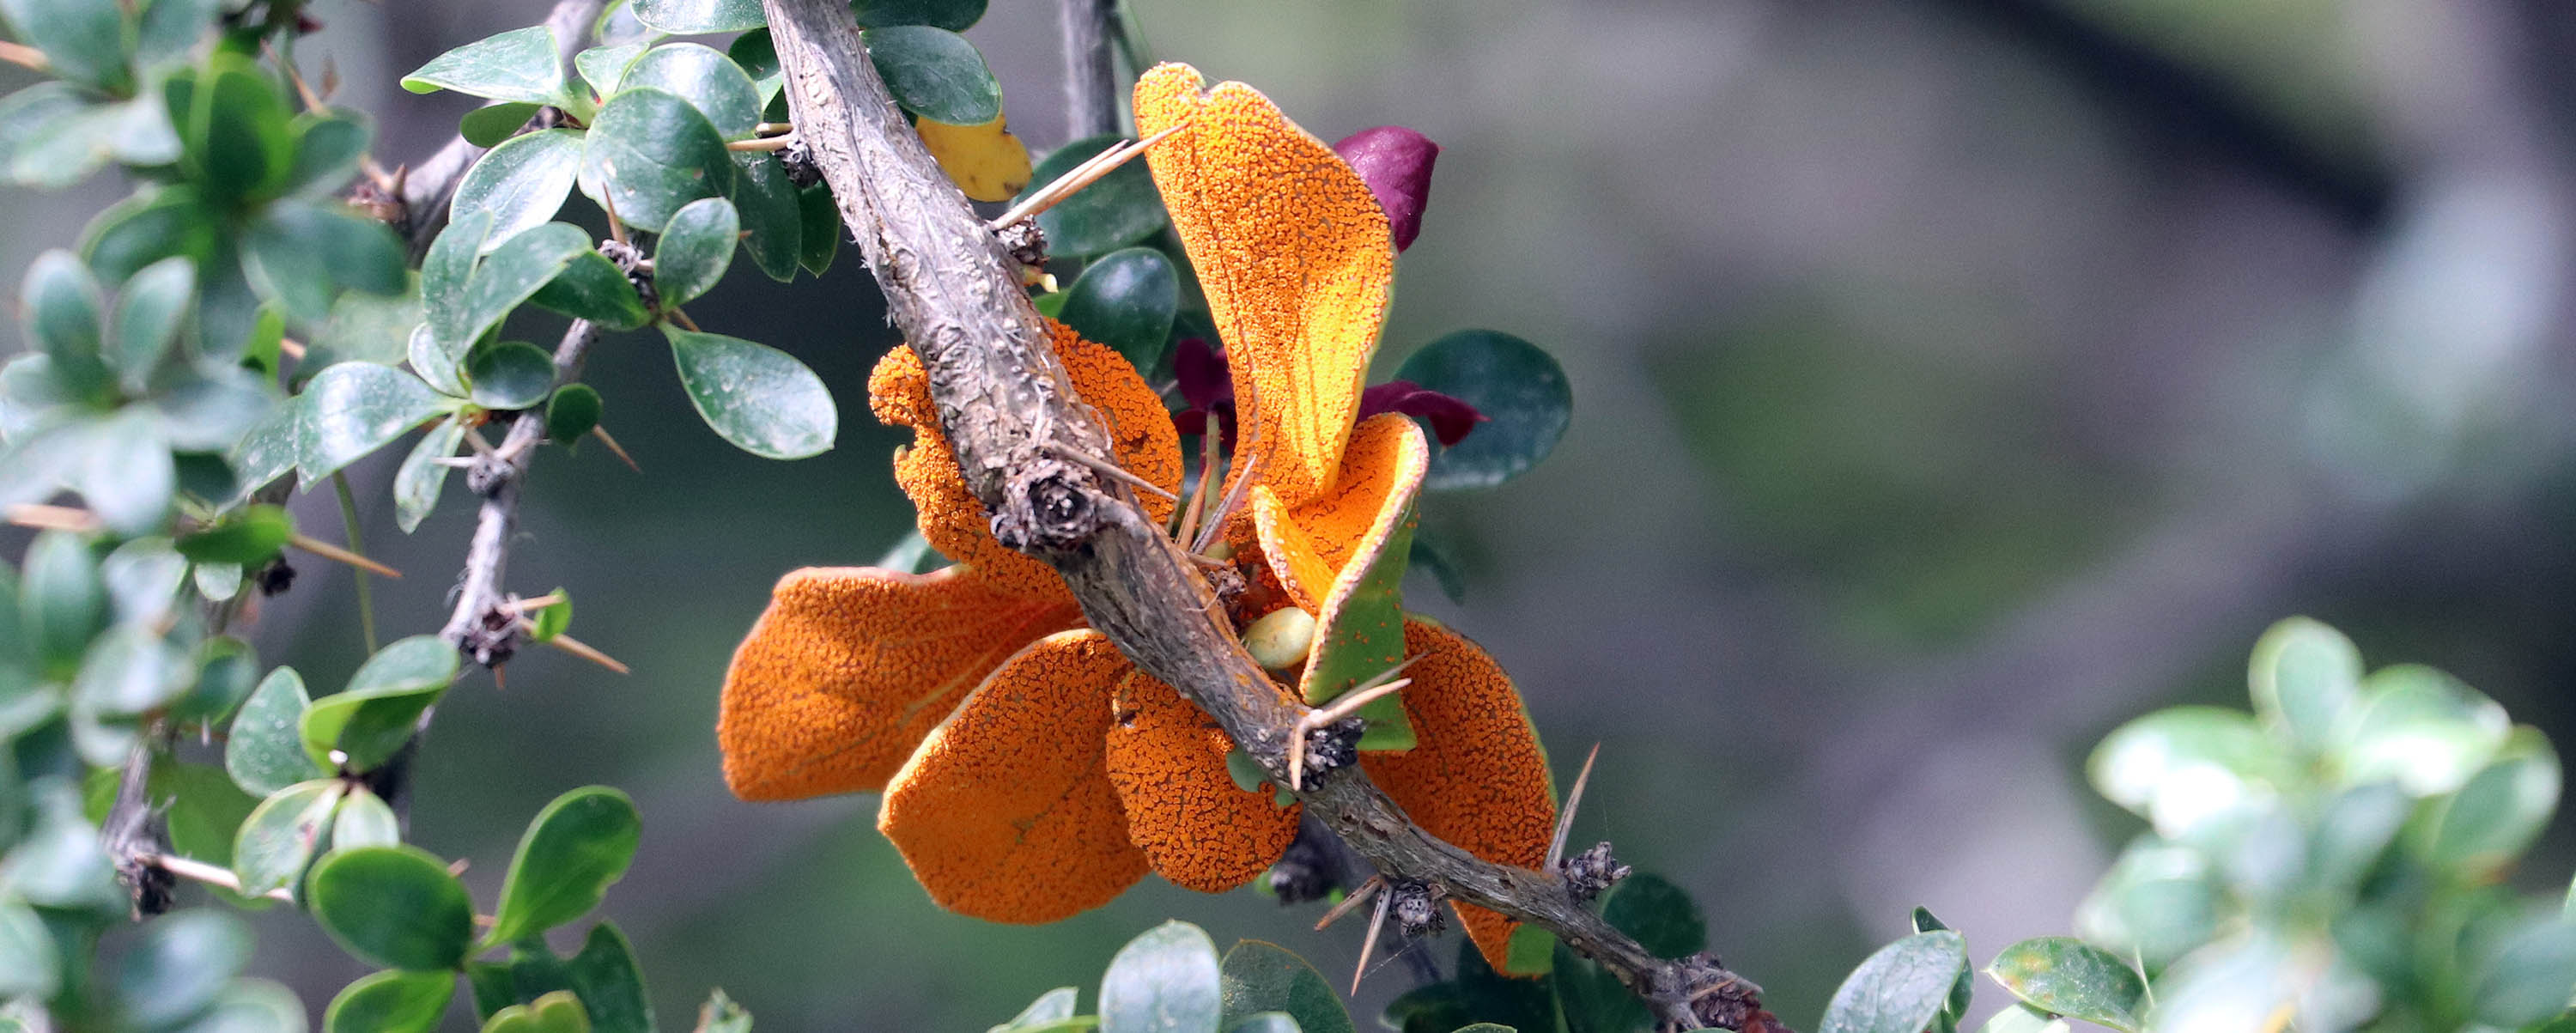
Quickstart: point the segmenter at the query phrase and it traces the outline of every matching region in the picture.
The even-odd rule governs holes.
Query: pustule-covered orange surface
[[[1300,606],[1321,615],[1326,598],[1356,556],[1370,554],[1382,547],[1416,496],[1428,464],[1428,449],[1418,425],[1400,414],[1381,414],[1360,425],[1352,434],[1333,487],[1302,505],[1291,506],[1264,483],[1254,489],[1256,519],[1263,549],[1283,585]]]
[[[1277,807],[1267,783],[1256,793],[1235,786],[1225,760],[1235,746],[1211,717],[1166,684],[1139,672],[1129,676],[1117,691],[1107,745],[1107,769],[1127,811],[1129,838],[1148,855],[1156,872],[1177,885],[1205,892],[1220,892],[1241,886],[1276,861],[1294,838],[1301,806]]]
[[[1037,636],[1079,623],[1072,606],[999,591],[957,569],[917,576],[871,568],[811,568],[790,573],[777,584],[770,605],[736,651],[721,695],[718,733],[728,788],[748,800],[798,799],[825,794],[879,790],[930,730],[1000,661]]]
[[[1555,794],[1543,750],[1508,676],[1480,647],[1436,622],[1418,617],[1406,621],[1407,653],[1422,655],[1405,670],[1414,682],[1399,694],[1420,741],[1403,753],[1363,753],[1361,762],[1369,774],[1424,830],[1489,862],[1533,869],[1543,863],[1556,816]],[[1481,952],[1498,971],[1504,970],[1513,921],[1486,909],[1459,902],[1455,910]]]
[[[964,914],[1001,922],[1036,923],[1057,920],[1108,902],[1145,873],[1148,858],[1129,841],[1127,816],[1106,771],[1101,745],[1111,725],[1111,694],[1132,668],[1103,635],[1086,629],[1057,633],[1030,645],[998,668],[922,745],[893,779],[878,822],[936,904]]]
[[[1243,442],[1262,453],[1259,477],[1293,507],[1330,488],[1356,416],[1362,382],[1388,307],[1395,250],[1386,217],[1364,181],[1327,145],[1295,125],[1255,88],[1229,81],[1203,92],[1203,78],[1188,65],[1166,64],[1147,71],[1135,88],[1135,115],[1141,135],[1184,126],[1147,152],[1148,165],[1193,264],[1228,354]]]

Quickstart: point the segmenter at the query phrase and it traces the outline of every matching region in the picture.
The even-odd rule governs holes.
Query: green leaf
[[[399,845],[401,838],[399,819],[390,806],[361,785],[352,788],[341,802],[332,825],[331,842],[334,849]]]
[[[684,206],[672,216],[654,252],[654,283],[664,306],[685,305],[719,283],[732,258],[741,229],[734,205],[722,198],[705,198]]]
[[[454,322],[439,326],[443,346],[461,349],[501,323],[518,306],[532,297],[583,254],[594,252],[591,240],[580,228],[567,223],[549,222],[518,233],[494,248],[475,267],[453,314]],[[441,318],[437,309],[430,310],[434,323]]]
[[[575,55],[575,66],[577,71],[599,98],[612,97],[618,90],[625,70],[649,48],[647,44],[636,43],[627,45],[591,47]]]
[[[1057,318],[1088,339],[1115,349],[1140,371],[1154,370],[1171,332],[1179,301],[1179,279],[1171,261],[1156,249],[1139,247],[1119,250],[1095,260],[1074,283]]]
[[[1066,986],[1053,989],[1041,995],[1009,1021],[990,1028],[986,1033],[997,1033],[1052,1025],[1072,1018],[1077,1005],[1078,991],[1076,987]]]
[[[599,1033],[650,1033],[654,1028],[653,1015],[643,978],[633,956],[631,945],[614,924],[604,921],[592,927],[581,950],[565,965],[565,974],[580,999],[591,1029]]]
[[[548,403],[546,431],[548,439],[567,446],[573,445],[597,426],[603,411],[603,400],[596,390],[584,384],[574,383],[557,389]]]
[[[2484,882],[2502,873],[2534,841],[2552,817],[2561,792],[2561,765],[2545,736],[2535,728],[2518,727],[2496,757],[2455,793],[2434,803],[2423,854],[2429,861],[2467,876],[2470,882]]]
[[[733,189],[734,165],[720,133],[689,101],[661,89],[625,88],[604,105],[587,133],[581,186],[596,199],[605,197],[628,226],[660,234],[673,214],[694,199],[728,195]]]
[[[200,289],[211,272],[203,265],[219,251],[218,242],[224,231],[218,215],[208,209],[195,189],[179,186],[139,193],[106,209],[89,222],[82,235],[81,254],[95,272],[110,283],[120,283],[150,263],[177,254],[200,260]]]
[[[86,654],[74,689],[75,697],[96,713],[122,716],[143,714],[185,694],[194,679],[185,655],[150,628],[131,624],[115,626],[96,640]]]
[[[143,8],[135,49],[137,66],[148,69],[164,62],[184,57],[208,32],[220,13],[223,0],[154,0]]]
[[[326,1033],[426,1033],[437,1025],[455,991],[455,977],[448,972],[385,970],[365,976],[345,987],[331,1002],[323,1020]]]
[[[2331,753],[2348,785],[2392,778],[2418,797],[2455,792],[2488,763],[2508,737],[2511,723],[2500,706],[2447,674],[2423,665],[2396,665],[2371,673],[2363,683],[2361,698],[2348,719],[2338,726]]]
[[[858,23],[864,28],[872,29],[904,25],[926,25],[961,33],[980,20],[987,7],[986,0],[855,0],[852,4]]]
[[[322,777],[326,773],[304,752],[300,732],[302,715],[309,703],[302,679],[292,668],[279,667],[264,678],[233,719],[225,745],[224,768],[237,785],[251,793],[266,797],[293,785]]]
[[[635,0],[630,6],[636,18],[647,26],[665,33],[676,35],[742,31],[765,26],[765,13],[759,0]]]
[[[253,896],[296,887],[314,855],[347,786],[337,779],[320,778],[291,785],[264,798],[239,827],[233,847],[233,869],[245,895]]]
[[[452,409],[450,402],[407,371],[361,362],[345,362],[325,370],[312,380],[298,400],[305,413],[297,464],[308,487],[401,436],[404,432]]]
[[[79,481],[79,488],[90,509],[115,533],[129,536],[151,534],[163,531],[176,487],[176,470],[169,443],[156,416],[148,409],[128,408],[94,426]]]
[[[309,112],[296,116],[289,125],[294,138],[293,159],[285,187],[286,191],[320,196],[332,194],[347,186],[364,161],[373,137],[372,124],[364,114],[343,109],[332,109],[325,112]]]
[[[263,564],[277,555],[295,533],[292,518],[282,506],[256,505],[244,509],[226,520],[178,538],[174,544],[175,551],[194,563],[232,563],[247,566]]]
[[[525,134],[504,140],[476,161],[458,183],[451,204],[451,221],[470,211],[489,211],[494,221],[480,248],[490,253],[513,236],[548,223],[562,208],[580,172],[583,143],[580,131],[558,128]]]
[[[408,286],[405,245],[385,223],[359,215],[337,202],[282,201],[270,205],[252,223],[244,239],[249,260],[245,270],[262,297],[275,301],[298,322],[317,327],[328,320],[334,302],[342,289],[397,296]]]
[[[464,334],[471,317],[467,310],[468,290],[485,240],[495,222],[490,212],[479,209],[456,214],[446,229],[434,238],[422,261],[419,285],[431,349],[424,355],[422,331],[415,331],[409,344],[409,356],[416,371],[439,389],[460,396],[464,393],[461,374],[462,359],[473,338]]]
[[[1960,973],[1967,968],[1964,940],[1954,931],[1938,931],[1912,934],[1878,950],[1849,975],[1832,996],[1818,1033],[1920,1033],[1941,1012]]]
[[[428,93],[443,89],[494,100],[563,105],[569,102],[556,36],[551,26],[539,25],[498,34],[448,51],[401,79],[402,88],[414,93]]]
[[[582,1004],[572,992],[559,990],[542,995],[529,1004],[509,1006],[494,1014],[483,1028],[484,1033],[589,1033],[590,1026]]]
[[[1694,899],[1679,887],[1655,875],[1638,871],[1613,886],[1606,895],[1601,909],[1605,921],[1638,941],[1640,945],[1659,958],[1680,958],[1707,949],[1705,921]]]
[[[194,264],[185,257],[174,256],[148,265],[126,281],[117,299],[112,331],[102,355],[129,394],[140,395],[146,392],[151,376],[169,354],[194,304],[195,274]]]
[[[44,52],[49,73],[107,92],[120,93],[132,87],[132,76],[122,44],[128,33],[118,5],[76,0],[0,0],[0,14],[5,14],[16,39]]]
[[[78,536],[64,531],[49,531],[38,534],[24,557],[19,601],[22,625],[46,671],[64,677],[76,669],[97,630],[104,626],[108,606],[95,559],[88,545]]]
[[[660,45],[642,55],[625,70],[618,89],[658,88],[686,100],[700,111],[724,139],[749,139],[760,119],[764,98],[748,74],[723,53],[698,43],[678,42]]]
[[[261,375],[240,367],[200,364],[163,378],[161,388],[149,402],[152,416],[171,449],[184,453],[201,453],[196,458],[181,454],[178,487],[204,498],[228,498],[233,485],[231,471],[209,453],[223,452],[238,444],[245,433],[268,417],[281,403],[271,382]],[[191,477],[188,465],[197,464],[196,477]]]
[[[1293,1017],[1281,1012],[1264,1012],[1246,1016],[1226,1024],[1224,1028],[1230,1033],[1300,1033],[1299,1025]]]
[[[240,919],[217,911],[194,910],[167,915],[146,925],[138,942],[119,960],[116,993],[123,1005],[123,1016],[145,1029],[162,1028],[189,1018],[211,1005],[251,958],[252,933]]]
[[[422,520],[435,508],[450,467],[439,461],[454,456],[463,439],[465,428],[457,418],[450,418],[425,433],[399,466],[394,479],[393,490],[397,506],[397,525],[407,534],[415,531]]]
[[[1337,588],[1318,629],[1300,688],[1310,706],[1332,701],[1404,661],[1404,613],[1400,594],[1415,521],[1409,506],[1404,518],[1373,556],[1351,556],[1347,563],[1365,566],[1347,595]],[[1388,694],[1361,706],[1355,714],[1367,720],[1358,745],[1362,750],[1399,750],[1412,748],[1418,740],[1399,695]]]
[[[306,709],[299,729],[307,755],[326,769],[341,765],[356,771],[374,770],[409,741],[417,716],[438,700],[455,676],[459,661],[455,649],[433,635],[416,635],[388,645],[363,665],[343,692],[317,699]],[[343,756],[333,759],[335,749]]]
[[[836,256],[842,233],[842,224],[836,203],[828,188],[820,184],[802,190],[799,195],[801,222],[799,264],[811,274],[820,276],[829,268]]]
[[[1198,926],[1171,920],[1131,940],[1113,958],[1103,980],[1098,1000],[1102,1033],[1215,1033],[1222,1013],[1221,962],[1211,940]]]
[[[68,251],[57,249],[44,252],[29,266],[19,296],[24,333],[49,359],[53,379],[69,396],[96,397],[106,388],[109,372],[101,357],[105,305],[101,288],[89,269]]]
[[[1997,1013],[1980,1028],[1979,1033],[2068,1033],[2070,1027],[2066,1021],[2024,1004],[2017,1003]]]
[[[1144,241],[1168,224],[1168,214],[1146,167],[1131,161],[1035,217],[1052,255],[1063,257],[1086,257],[1105,254]],[[1033,170],[1030,188],[1022,193],[1020,200],[1102,152],[1125,141],[1121,136],[1105,135],[1068,142],[1046,156]]]
[[[2103,950],[2070,937],[2044,937],[2025,940],[2003,949],[1987,968],[1985,972],[2022,1001],[2048,1012],[2134,1033],[2144,1024],[2139,1011],[2146,989],[2143,979],[2125,962]]]
[[[784,73],[769,31],[764,27],[743,32],[727,45],[726,56],[752,80],[764,107],[774,99],[783,87]]]
[[[1241,940],[1225,953],[1221,962],[1221,1026],[1229,1028],[1253,1014],[1271,1012],[1287,1013],[1305,1033],[1354,1033],[1355,1028],[1332,985],[1304,959],[1277,944],[1254,940]],[[1073,1004],[1069,994],[1063,1005],[1069,1017]]]
[[[515,137],[545,105],[521,101],[493,103],[468,112],[459,119],[459,135],[475,146],[491,148]]]
[[[551,641],[567,631],[573,615],[573,603],[567,591],[559,586],[550,594],[561,597],[529,615],[532,627],[529,633],[531,640],[540,643]]]
[[[303,1033],[307,1029],[305,1007],[292,991],[269,980],[245,978],[236,980],[225,989],[211,1008],[193,1021],[179,1028],[175,1033]]]
[[[492,410],[513,410],[531,408],[544,400],[552,389],[555,370],[552,357],[542,348],[526,342],[488,342],[477,346],[469,353],[467,367],[473,403]]]
[[[155,536],[128,540],[116,548],[100,564],[100,577],[108,592],[115,621],[155,625],[170,613],[186,571],[187,561],[176,553],[168,538]]]
[[[922,25],[899,25],[863,31],[869,56],[898,105],[920,117],[959,126],[974,126],[990,122],[1001,114],[1001,90],[980,53],[962,37],[948,30]]]
[[[1463,330],[1441,337],[1410,355],[1394,377],[1461,399],[1487,417],[1466,438],[1435,455],[1425,482],[1426,491],[1492,487],[1526,472],[1551,453],[1570,420],[1571,392],[1561,367],[1546,351],[1520,338],[1491,330]]]
[[[423,315],[416,277],[398,295],[384,296],[352,292],[344,293],[335,301],[329,318],[307,343],[307,355],[299,364],[299,383],[315,372],[343,361],[361,361],[390,366],[405,361],[411,330],[422,323]]]
[[[85,911],[122,918],[129,909],[128,897],[116,880],[109,857],[99,843],[97,829],[84,818],[77,792],[64,781],[54,779],[33,785],[37,816],[32,827],[5,856],[0,856],[0,891],[40,907]]]
[[[2470,1008],[2479,1022],[2511,1029],[2539,1022],[2567,1011],[2570,986],[2576,986],[2576,926],[2551,913],[2537,912],[2520,921],[2496,940],[2494,947],[2472,963],[2470,975]]]
[[[701,416],[722,438],[753,454],[775,459],[803,458],[830,449],[837,432],[837,412],[827,389],[816,374],[783,351],[724,335],[687,331],[665,325],[682,382]]]
[[[295,146],[291,109],[277,82],[249,58],[219,53],[189,86],[186,79],[171,79],[173,89],[183,89],[187,99],[182,158],[188,176],[218,198],[247,199],[274,197],[286,187],[293,171]]]
[[[60,985],[61,968],[54,943],[41,918],[24,904],[10,898],[0,897],[0,998],[27,997],[42,999],[53,996]]]
[[[307,881],[306,902],[315,919],[335,941],[357,958],[386,967],[421,970],[455,969],[466,957],[472,938],[472,907],[465,889],[439,859],[414,847],[398,846],[334,850],[315,865]]]
[[[802,246],[803,217],[797,190],[774,153],[740,152],[733,155],[738,170],[733,198],[743,229],[749,232],[742,245],[764,274],[782,283],[794,279]]]
[[[2249,680],[2255,711],[2266,723],[2306,749],[2317,750],[2326,746],[2336,723],[2357,697],[2363,672],[2361,655],[2349,639],[2328,625],[2303,617],[2293,617],[2274,624],[2256,643],[2249,669]]]
[[[513,858],[487,944],[507,943],[576,919],[598,905],[607,887],[621,878],[632,858],[640,832],[640,819],[628,797],[615,789],[593,786],[560,795],[532,821]]]
[[[260,664],[249,643],[239,638],[228,636],[213,636],[200,641],[195,648],[189,662],[195,669],[194,685],[187,695],[170,707],[170,718],[183,724],[198,723],[212,724],[227,716],[253,692],[260,677]],[[173,585],[178,579],[177,558],[174,553]]]
[[[616,264],[594,249],[578,256],[530,299],[534,304],[575,318],[588,319],[605,330],[638,330],[652,320],[634,285]]]
[[[2150,819],[2167,837],[2179,837],[2232,805],[2252,786],[2275,784],[2284,774],[2284,760],[2268,736],[2245,713],[2214,707],[2175,707],[2134,720],[2108,735],[2088,760],[2088,771],[2097,790],[2112,801]]]

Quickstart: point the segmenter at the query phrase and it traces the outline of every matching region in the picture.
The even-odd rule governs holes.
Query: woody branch
[[[1291,735],[1308,709],[1278,688],[1219,619],[1212,589],[1176,544],[1140,513],[1128,488],[1055,457],[1068,451],[1109,456],[1105,432],[1072,390],[1011,259],[905,123],[870,63],[847,5],[836,0],[764,0],[772,37],[786,72],[792,115],[884,295],[893,321],[929,371],[932,397],[967,484],[992,515],[997,538],[1050,563],[1061,573],[1089,621],[1146,672],[1173,686],[1208,713],[1283,786]],[[1487,863],[1423,831],[1355,765],[1313,781],[1297,794],[1306,807],[1390,879],[1432,884],[1448,895],[1538,925],[1602,964],[1649,1003],[1665,1027],[1741,1026],[1759,1010],[1759,988],[1719,966],[1711,956],[1661,960],[1593,914],[1558,875]]]

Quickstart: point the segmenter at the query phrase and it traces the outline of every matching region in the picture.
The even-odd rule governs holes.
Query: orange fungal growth
[[[1042,638],[1008,659],[928,738],[895,776],[881,808],[879,825],[936,903],[954,911],[1003,923],[1051,922],[1106,903],[1147,872],[1147,858],[1128,840],[1128,820],[1097,745],[1110,729],[1112,691],[1133,669],[1102,634],[1077,629]]]
[[[1358,411],[1360,388],[1389,303],[1395,248],[1385,214],[1364,181],[1327,144],[1302,130],[1256,89],[1234,81],[1204,91],[1200,73],[1185,64],[1164,64],[1148,71],[1136,85],[1134,108],[1140,135],[1182,127],[1147,153],[1148,165],[1202,284],[1213,320],[1228,350],[1238,415],[1250,445],[1264,450],[1259,477],[1293,507],[1330,489]]]
[[[1406,621],[1406,652],[1421,655],[1406,671],[1415,681],[1400,694],[1419,741],[1406,753],[1363,753],[1361,762],[1372,778],[1426,831],[1486,861],[1532,869],[1544,862],[1556,817],[1555,795],[1544,752],[1508,676],[1483,650],[1438,622],[1418,617]],[[1455,910],[1478,948],[1497,971],[1504,971],[1514,921],[1482,908],[1457,902]]]
[[[1168,882],[1211,894],[1237,888],[1276,862],[1294,838],[1302,806],[1277,807],[1266,782],[1257,792],[1245,792],[1233,782],[1226,761],[1235,744],[1208,715],[1164,683],[1138,672],[1127,677],[1116,694],[1106,753],[1108,774],[1126,808],[1129,836]]]
[[[1386,545],[1410,508],[1428,468],[1429,453],[1423,433],[1411,419],[1398,414],[1379,414],[1359,426],[1352,434],[1332,490],[1294,507],[1266,483],[1254,487],[1254,510],[1263,550],[1283,585],[1299,605],[1328,619],[1325,603],[1337,582],[1353,571],[1355,558],[1372,556]]]

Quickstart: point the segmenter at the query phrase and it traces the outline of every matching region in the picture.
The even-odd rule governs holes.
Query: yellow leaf
[[[983,202],[1009,201],[1028,185],[1032,175],[1032,164],[1026,146],[1006,129],[1003,116],[996,116],[991,122],[973,126],[957,126],[923,118],[916,123],[917,130],[942,169],[972,200]]]

